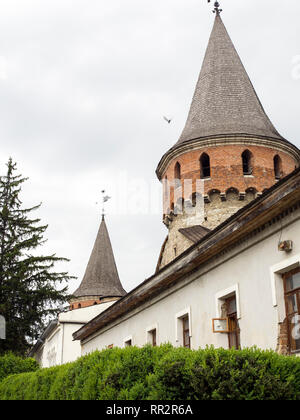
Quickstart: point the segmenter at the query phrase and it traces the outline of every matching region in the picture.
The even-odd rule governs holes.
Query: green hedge
[[[93,353],[69,364],[48,369],[42,369],[36,372],[10,376],[0,384],[0,400],[38,400],[196,400],[300,400],[300,358],[280,356],[273,352],[248,349],[238,351],[209,348],[205,350],[192,351],[184,348],[173,348],[170,344],[155,348],[148,346],[139,349],[134,347],[123,349],[118,348]]]
[[[34,372],[38,370],[39,366],[35,360],[29,358],[25,359],[17,356],[12,353],[8,353],[0,357],[0,382],[10,375],[23,373],[24,372]]]

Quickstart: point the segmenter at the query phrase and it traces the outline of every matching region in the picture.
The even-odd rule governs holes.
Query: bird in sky
[[[163,116],[163,119],[169,124],[172,122],[172,118],[168,118],[165,116]]]

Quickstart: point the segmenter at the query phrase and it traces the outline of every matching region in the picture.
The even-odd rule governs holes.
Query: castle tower
[[[261,194],[300,165],[300,150],[280,135],[267,116],[225,27],[220,16],[220,11],[216,8],[216,17],[204,60],[185,127],[177,143],[162,157],[156,172],[164,187],[164,211],[163,220],[170,232],[163,246],[158,265],[158,269],[164,266],[249,202]],[[195,198],[199,192],[197,186],[200,182],[204,199],[203,216],[200,222],[199,214],[193,217],[185,213],[177,214],[176,207],[182,204],[185,183],[188,179],[191,186],[191,205],[195,205]]]
[[[78,309],[119,299],[127,293],[123,288],[120,281],[116,264],[104,216],[102,216],[102,220],[94,246],[85,274],[83,279],[79,287],[73,294],[74,298],[70,302],[70,310]]]

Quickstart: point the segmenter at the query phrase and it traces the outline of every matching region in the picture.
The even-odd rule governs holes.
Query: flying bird
[[[112,198],[108,196],[104,196],[103,199],[104,204],[106,202],[110,199]]]
[[[163,117],[165,121],[169,124],[172,122],[172,118],[170,119],[164,116],[165,117]]]

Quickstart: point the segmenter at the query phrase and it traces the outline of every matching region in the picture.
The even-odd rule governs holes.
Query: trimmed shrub
[[[274,352],[255,349],[231,350],[208,348],[204,350],[193,351],[182,348],[173,348],[170,344],[157,347],[146,346],[142,348],[130,347],[123,349],[118,348],[95,352],[66,365],[8,377],[0,385],[0,400],[13,400],[300,400],[300,358],[280,356]]]
[[[39,366],[35,360],[30,358],[25,359],[15,355],[12,353],[8,353],[0,357],[0,382],[10,375],[15,374],[26,372],[33,372],[38,370]]]

